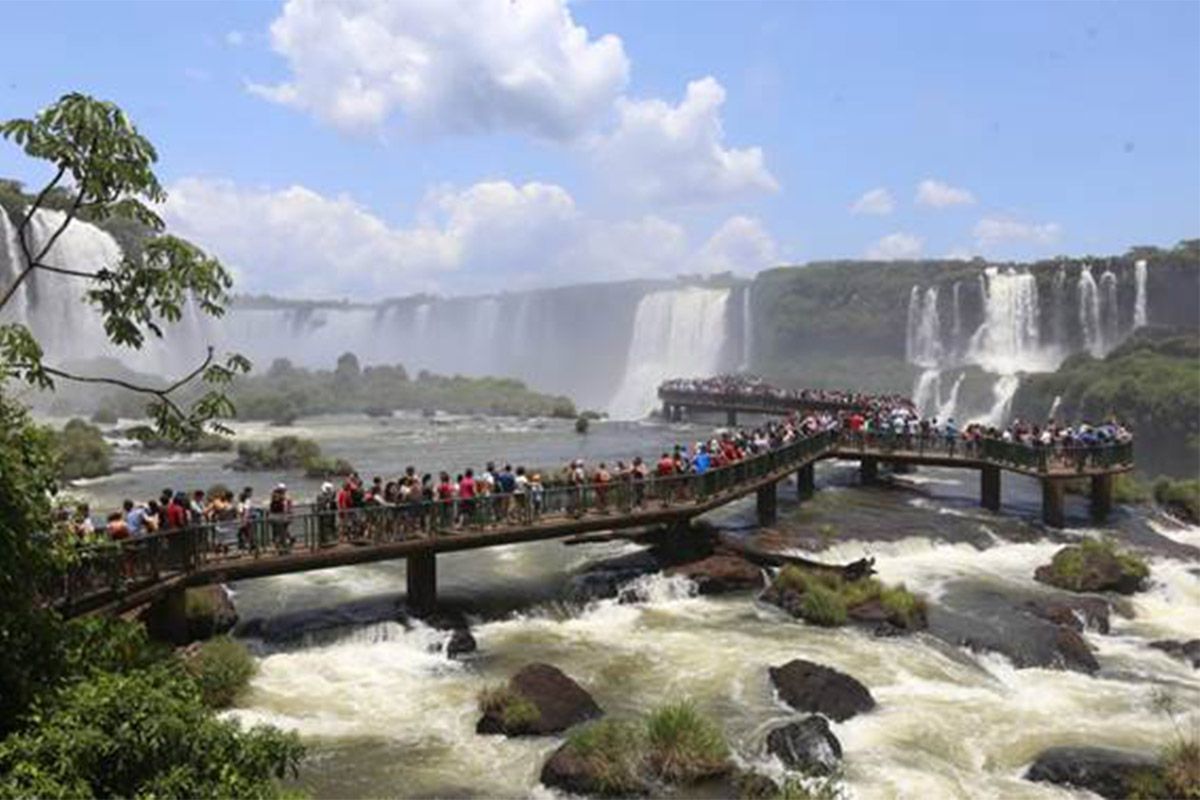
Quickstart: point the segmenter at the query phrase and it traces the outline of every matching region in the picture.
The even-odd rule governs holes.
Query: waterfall
[[[6,291],[21,271],[23,261],[20,255],[19,244],[16,233],[16,227],[10,220],[6,211],[0,206],[0,291]],[[27,305],[26,294],[29,287],[23,286],[14,294],[0,319],[8,320],[13,319],[23,321],[27,318]]]
[[[1116,346],[1120,338],[1119,315],[1119,307],[1116,275],[1110,270],[1106,270],[1101,276],[1100,282],[1101,308],[1101,315],[1103,335],[1103,346],[1105,354],[1110,351]]]
[[[993,406],[985,413],[971,421],[988,426],[1002,426],[1009,415],[1014,396],[1019,387],[1020,381],[1016,375],[1001,375],[993,386]]]
[[[969,349],[969,362],[981,365],[986,371],[1009,375],[1021,371],[1035,371],[1054,368],[1046,363],[1054,359],[1054,354],[1041,348],[1039,329],[1039,306],[1036,280],[1031,274],[1010,269],[1003,272],[993,267],[986,269],[986,292],[984,298],[984,321],[972,337]]]
[[[719,372],[721,354],[726,335],[729,289],[692,288],[653,292],[644,296],[637,305],[624,375],[608,407],[610,414],[617,418],[640,418],[656,407],[656,387],[669,377],[709,376]]]
[[[960,293],[961,285],[960,281],[955,281],[952,286],[952,323],[950,353],[956,357],[961,354],[963,341],[963,330],[960,300]]]
[[[1047,420],[1051,421],[1055,420],[1062,403],[1062,395],[1056,395],[1053,400],[1047,415]]]
[[[1135,300],[1133,325],[1136,328],[1148,325],[1146,288],[1147,272],[1147,262],[1139,259],[1135,264]]]
[[[907,360],[911,363],[928,368],[936,367],[941,359],[940,322],[938,314],[938,287],[929,287],[923,294],[918,286],[911,289],[908,313],[906,350]]]
[[[1051,340],[1055,346],[1063,350],[1069,347],[1067,328],[1067,273],[1064,267],[1060,267],[1056,272],[1053,280],[1052,291]]]
[[[1094,357],[1100,358],[1103,354],[1104,348],[1102,337],[1100,298],[1098,288],[1089,266],[1085,266],[1081,269],[1078,285],[1078,311],[1085,349]]]
[[[941,402],[940,397],[940,373],[937,368],[923,370],[918,376],[912,394],[914,404],[923,416],[927,416],[933,414]]]
[[[937,410],[937,415],[939,419],[944,420],[955,416],[960,388],[965,378],[966,372],[959,374],[951,387],[950,393],[944,401],[940,401]]]
[[[752,307],[752,282],[742,290],[742,326],[741,371],[748,371],[753,367],[753,340]]]

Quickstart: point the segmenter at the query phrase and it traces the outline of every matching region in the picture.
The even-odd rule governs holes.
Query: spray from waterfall
[[[1100,295],[1098,288],[1089,266],[1085,266],[1081,269],[1078,285],[1078,312],[1085,348],[1093,357],[1100,357],[1104,354],[1103,332],[1101,324]]]
[[[1146,288],[1147,274],[1147,262],[1139,259],[1135,264],[1135,291],[1134,328],[1142,327],[1148,325]]]

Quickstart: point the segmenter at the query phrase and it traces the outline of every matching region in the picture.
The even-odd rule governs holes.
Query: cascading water
[[[940,329],[940,320],[938,312],[938,287],[930,287],[922,294],[918,287],[914,287],[910,300],[909,315],[908,360],[912,363],[929,368],[936,367],[940,362],[942,353]]]
[[[952,286],[952,318],[951,343],[948,349],[952,357],[958,357],[963,337],[963,327],[961,303],[961,281],[955,281]]]
[[[1062,395],[1056,395],[1053,400],[1047,415],[1047,420],[1055,420],[1062,403]]]
[[[1116,275],[1110,270],[1106,270],[1101,276],[1100,282],[1101,308],[1101,315],[1103,335],[1103,347],[1105,354],[1117,345],[1120,337],[1119,312]]]
[[[1142,327],[1148,324],[1146,288],[1147,276],[1147,262],[1139,259],[1135,264],[1135,285],[1134,328]]]
[[[1052,286],[1052,313],[1051,317],[1052,333],[1051,340],[1061,347],[1065,345],[1067,338],[1067,273],[1065,269],[1060,267],[1055,273]]]
[[[1041,347],[1039,332],[1039,306],[1036,280],[1030,273],[990,268],[985,272],[987,279],[983,323],[973,336],[969,349],[969,360],[990,372],[1012,374],[1022,370],[1031,370],[1048,357]]]
[[[741,369],[746,372],[752,368],[753,360],[752,288],[753,284],[748,284],[742,291],[742,310]]]
[[[0,207],[0,289],[6,290],[17,278],[21,270],[22,260],[20,256],[16,227],[10,220],[6,212]],[[3,312],[0,312],[0,319],[24,321],[27,317],[26,287],[20,287],[10,300]]]
[[[1104,353],[1103,331],[1101,323],[1100,302],[1100,293],[1089,266],[1084,266],[1081,270],[1078,282],[1078,313],[1085,349],[1094,357],[1101,357]]]
[[[669,377],[713,375],[719,371],[722,351],[726,335],[729,289],[692,288],[653,292],[643,297],[637,306],[624,376],[608,407],[609,413],[616,418],[642,418],[655,407],[655,392],[661,382]]]

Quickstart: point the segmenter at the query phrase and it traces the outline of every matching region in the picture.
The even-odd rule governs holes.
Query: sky
[[[0,119],[30,116],[70,90],[119,103],[159,149],[158,175],[170,193],[163,211],[171,230],[211,250],[236,272],[238,291],[294,297],[371,299],[425,292],[472,294],[587,281],[727,272],[747,274],[772,266],[842,258],[985,258],[1011,260],[1123,252],[1138,243],[1165,246],[1200,235],[1200,2],[821,3],[376,0],[256,2],[95,2],[5,2],[0,43]],[[0,174],[37,187],[50,170],[0,141]]]

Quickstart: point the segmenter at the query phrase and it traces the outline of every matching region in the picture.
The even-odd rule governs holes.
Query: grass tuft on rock
[[[571,753],[585,764],[599,794],[611,796],[622,796],[637,793],[645,784],[641,777],[645,737],[642,727],[632,723],[609,719],[605,719],[574,731],[568,737],[567,746]]]
[[[834,590],[820,584],[814,584],[802,595],[799,608],[803,619],[813,624],[824,627],[838,627],[845,624],[848,619],[847,606],[843,598]]]
[[[1111,540],[1087,539],[1077,545],[1065,547],[1055,553],[1048,567],[1039,572],[1039,580],[1072,591],[1093,591],[1117,588],[1116,583],[1122,581],[1132,584],[1139,584],[1149,577],[1150,571],[1146,562],[1134,554],[1118,549]],[[1104,575],[1105,566],[1112,561],[1119,570],[1119,576]]]
[[[712,721],[700,714],[691,702],[684,701],[657,708],[647,719],[645,724],[649,766],[656,776],[667,783],[684,784],[709,776],[724,772],[728,768],[729,749],[721,730]]]
[[[244,645],[226,636],[220,636],[200,644],[186,662],[187,669],[200,689],[204,703],[213,709],[223,709],[232,706],[240,694],[245,690],[256,671],[257,665]]]
[[[537,706],[527,698],[514,690],[505,683],[485,688],[479,695],[479,707],[482,712],[499,718],[506,730],[515,731],[533,725],[540,717],[540,712]]]
[[[827,627],[840,626],[857,617],[865,620],[871,618],[881,621],[880,616],[899,628],[912,629],[923,627],[925,623],[926,604],[923,598],[909,591],[903,584],[888,586],[874,578],[866,577],[848,582],[836,573],[807,570],[795,565],[787,565],[778,574],[764,595],[764,599],[781,606],[794,615],[814,624]]]

